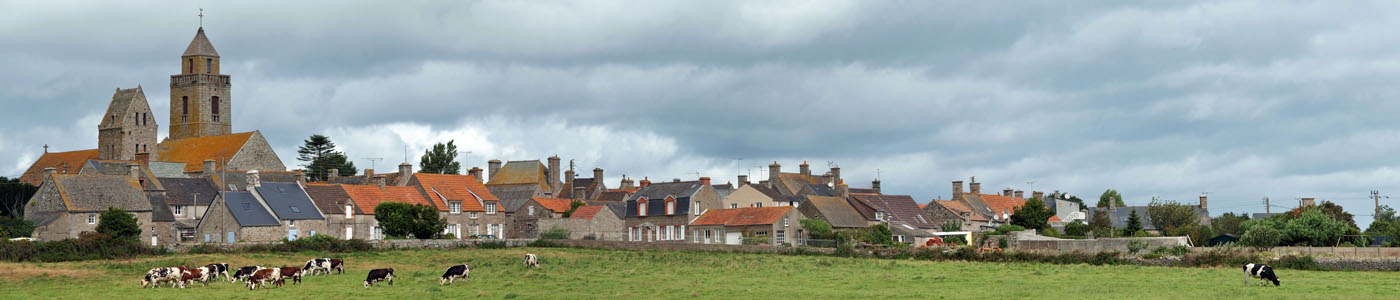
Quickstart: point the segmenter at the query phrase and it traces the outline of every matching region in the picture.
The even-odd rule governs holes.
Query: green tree
[[[1086,224],[1080,220],[1076,220],[1072,222],[1065,225],[1065,235],[1070,236],[1077,236],[1082,237],[1086,235],[1091,229],[1090,225]]]
[[[1249,220],[1249,219],[1245,213],[1237,214],[1230,212],[1217,217],[1213,218],[1211,223],[1212,229],[1216,234],[1232,234],[1238,236],[1240,236],[1243,232],[1241,228],[1242,223]]]
[[[835,235],[830,224],[820,219],[809,218],[807,219],[802,219],[799,221],[803,228],[807,230],[809,238],[816,239],[835,239]]]
[[[1396,210],[1386,205],[1382,205],[1380,208],[1380,213],[1376,215],[1372,223],[1368,227],[1365,232],[1368,234],[1377,235],[1384,232],[1388,232],[1391,227],[1393,222],[1397,221],[1396,216]]]
[[[1047,208],[1042,200],[1035,198],[1031,198],[1025,202],[1022,206],[1014,210],[1011,220],[1011,224],[1019,225],[1026,228],[1039,230],[1048,227],[1048,219],[1055,214]]]
[[[336,151],[335,144],[326,136],[317,134],[304,141],[304,145],[300,146],[298,150],[298,160],[303,161],[308,163],[301,165],[307,168],[305,172],[309,180],[316,181],[326,181],[328,175],[326,170],[331,169],[337,169],[340,174],[352,175],[357,173],[357,169],[345,153]]]
[[[140,238],[141,230],[139,221],[134,215],[119,208],[112,207],[100,214],[96,230],[100,233],[106,234],[119,239],[123,239],[136,240]]]
[[[1091,230],[1094,234],[1096,238],[1111,237],[1115,235],[1116,231],[1112,223],[1113,219],[1112,212],[1105,209],[1103,210],[1096,210],[1093,216],[1090,224]]]
[[[1178,228],[1184,228],[1188,226],[1199,224],[1199,215],[1196,210],[1196,206],[1182,204],[1174,201],[1160,201],[1154,199],[1148,206],[1148,217],[1151,224],[1156,228],[1165,232],[1171,232]]]
[[[879,224],[867,227],[866,227],[859,230],[857,234],[858,240],[873,245],[893,245],[894,243],[891,230],[884,224]]]
[[[445,174],[460,174],[461,164],[455,160],[458,155],[457,147],[454,145],[455,140],[451,140],[445,144],[443,143],[438,143],[424,153],[420,160],[420,168],[424,173]]]
[[[429,239],[442,232],[446,227],[446,221],[439,216],[436,208],[420,204],[410,204],[398,202],[383,202],[375,207],[375,218],[385,235],[389,236],[402,237],[412,236],[419,239]]]
[[[940,230],[946,232],[950,232],[961,231],[962,227],[960,221],[956,220],[950,220],[940,225]]]
[[[1079,207],[1084,208],[1082,207],[1086,207],[1083,200],[1077,196],[1071,195],[1071,196],[1064,200],[1071,202],[1079,204]]]
[[[1132,210],[1125,226],[1123,229],[1123,236],[1133,236],[1138,232],[1143,230],[1142,224],[1140,218],[1136,212],[1136,210]]]
[[[1101,193],[1100,199],[1096,206],[1097,207],[1108,207],[1110,202],[1108,201],[1113,201],[1117,207],[1121,207],[1126,206],[1121,194],[1117,191],[1113,189],[1107,189],[1102,195]]]
[[[1343,207],[1330,201],[1323,201],[1317,208],[1324,214],[1332,218],[1347,224],[1350,227],[1359,229],[1354,220],[1354,216],[1346,211]]]
[[[24,210],[23,208],[37,191],[37,187],[27,183],[20,182],[18,178],[8,178],[0,175],[0,216],[8,216],[18,218],[23,217]]]
[[[578,200],[572,200],[570,204],[570,209],[562,214],[562,218],[567,218],[571,217],[574,212],[580,207],[585,206],[585,205],[582,201]]]
[[[1273,228],[1265,226],[1256,226],[1248,228],[1240,239],[1240,244],[1260,249],[1267,249],[1279,245],[1283,238],[1283,234]]]
[[[1342,236],[1346,234],[1350,228],[1347,224],[1325,214],[1321,209],[1310,208],[1305,210],[1298,217],[1289,221],[1285,226],[1287,238],[1291,243],[1304,244],[1311,246],[1334,246]]]
[[[0,237],[7,238],[11,238],[30,237],[37,226],[31,221],[23,218],[4,216],[0,216]]]

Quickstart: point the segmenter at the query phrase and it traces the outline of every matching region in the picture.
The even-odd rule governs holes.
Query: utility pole
[[[1379,202],[1380,197],[1379,192],[1378,190],[1371,190],[1371,195],[1375,202],[1375,212],[1373,216],[1374,217],[1379,216],[1381,213]]]
[[[1266,216],[1270,214],[1270,200],[1267,196],[1263,198],[1265,206],[1266,212]]]

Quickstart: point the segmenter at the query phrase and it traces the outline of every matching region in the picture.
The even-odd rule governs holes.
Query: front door
[[[352,239],[353,237],[353,226],[347,226],[345,232],[345,239],[348,240]]]
[[[235,232],[227,232],[227,243],[235,243],[236,241],[236,237]]]
[[[713,234],[712,230],[706,230],[705,229],[703,238],[704,240],[704,244],[711,244],[712,242],[712,234]]]
[[[297,238],[297,230],[295,229],[289,229],[288,232],[288,238],[286,238],[290,241],[295,241]]]

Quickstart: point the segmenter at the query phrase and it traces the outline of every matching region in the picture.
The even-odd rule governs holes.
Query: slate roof
[[[786,195],[794,195],[799,193],[804,186],[811,184],[817,184],[821,182],[816,177],[803,175],[799,173],[780,173],[779,180],[783,181],[783,186],[788,190],[779,190]]]
[[[182,56],[206,56],[219,57],[219,55],[206,36],[202,27],[200,27],[195,36],[187,47]]]
[[[561,189],[557,198],[566,199],[572,199],[574,187],[585,187],[585,199],[588,195],[592,195],[599,187],[594,179],[595,178],[575,178],[572,183],[566,183]]]
[[[531,184],[525,184],[523,185],[488,185],[487,187],[491,194],[492,194],[502,201],[509,200],[527,200],[537,195],[538,186]]]
[[[257,131],[221,135],[187,138],[175,140],[168,139],[159,144],[158,160],[162,161],[182,163],[186,164],[185,172],[194,172],[203,170],[203,160],[216,160],[216,166],[221,169],[225,160],[232,159],[249,141]]]
[[[154,161],[150,161],[148,165],[150,172],[159,178],[189,178],[184,171],[186,164],[184,163],[170,162]]]
[[[287,183],[265,182],[255,189],[278,218],[284,220],[313,220],[324,219],[324,217],[298,183]]]
[[[165,188],[166,199],[170,205],[195,206],[209,206],[217,196],[218,190],[210,180],[203,178],[157,178]]]
[[[386,185],[401,185],[409,179],[401,178],[402,174],[395,172],[391,173],[376,173],[370,176],[361,175],[345,176],[339,176],[335,178],[329,178],[326,182],[333,184],[376,185],[374,178],[384,178]]]
[[[1126,226],[1128,220],[1131,216],[1132,212],[1136,211],[1142,226],[1144,230],[1158,230],[1151,223],[1150,217],[1148,213],[1148,206],[1126,206],[1122,207],[1117,207],[1112,216],[1112,223],[1115,228],[1121,228]],[[1197,206],[1192,206],[1197,212],[1200,224],[1208,226],[1211,225],[1208,211],[1201,209]],[[1107,208],[1091,208],[1086,218],[1088,220],[1092,220],[1095,215],[1107,210]]]
[[[955,215],[962,216],[962,213],[969,213],[969,218],[973,221],[987,221],[987,218],[981,214],[973,212],[964,202],[953,200],[934,200],[941,207],[953,212]]]
[[[626,202],[611,202],[593,201],[589,201],[585,203],[589,206],[603,206],[613,211],[614,215],[619,216],[625,216],[624,210],[626,210],[627,206]]]
[[[848,188],[848,193],[853,194],[879,194],[872,188]]]
[[[637,217],[637,201],[644,198],[648,200],[647,216],[665,216],[665,206],[663,201],[668,197],[673,197],[676,201],[674,215],[685,215],[690,213],[690,197],[705,186],[698,181],[684,181],[682,182],[672,182],[654,183],[640,189],[627,200],[626,217]]]
[[[102,175],[107,175],[130,176],[130,165],[140,163],[136,161],[110,160],[97,160],[93,159],[85,162],[79,173],[85,173],[90,172]],[[152,174],[148,168],[143,166],[139,168],[140,176],[147,179],[148,185],[146,190],[164,190],[162,184],[157,180],[148,180],[151,178],[157,178]]]
[[[415,187],[401,186],[386,186],[381,190],[378,186],[364,185],[338,185],[347,193],[354,202],[354,208],[358,210],[360,214],[373,215],[375,207],[380,203],[385,202],[396,202],[412,204],[431,205],[425,197]]]
[[[304,188],[307,193],[315,204],[323,214],[330,215],[341,215],[345,213],[344,205],[352,201],[349,195],[340,185],[322,184],[311,183],[313,184],[307,184]]]
[[[937,228],[937,225],[932,223],[930,217],[926,215],[911,196],[904,195],[855,194],[850,197],[862,202],[877,210],[881,210],[890,213],[893,220],[919,228],[928,229]]]
[[[462,201],[462,211],[475,212],[486,211],[481,201],[490,201],[499,200],[488,188],[471,175],[417,173],[412,176],[427,195],[429,200],[441,211],[448,211],[449,209],[446,201]]]
[[[227,170],[216,173],[215,182],[221,182],[225,185],[219,187],[224,190],[237,191],[247,191],[247,171],[241,170]],[[259,171],[259,183],[266,183],[273,182],[280,183],[292,183],[296,182],[295,171]]]
[[[91,149],[87,150],[82,150],[63,152],[49,152],[45,153],[21,175],[20,180],[22,182],[37,186],[41,185],[44,180],[43,175],[43,169],[51,167],[57,169],[57,174],[78,174],[86,160],[94,159],[98,159],[100,153],[98,149]]]
[[[116,89],[113,95],[105,114],[101,116],[103,121],[98,125],[100,129],[119,127],[123,126],[127,117],[132,117],[128,113],[132,102],[138,97],[145,99],[144,94],[139,86],[137,88],[127,89]]]
[[[548,191],[550,187],[548,181],[547,167],[538,160],[530,160],[528,161],[510,161],[505,164],[494,174],[490,174],[490,179],[487,185],[490,186],[502,185],[531,184]]]
[[[608,207],[605,206],[595,205],[589,206],[582,206],[577,209],[573,214],[571,214],[570,218],[575,219],[592,219],[599,213],[604,209]]]
[[[791,211],[792,207],[786,206],[781,206],[777,207],[757,207],[726,209],[709,210],[692,222],[690,226],[715,225],[733,226],[762,225],[773,224],[779,222]]]
[[[602,193],[597,200],[602,201],[615,201],[619,202],[624,201],[629,198],[631,193],[626,191],[616,190],[611,190]]]
[[[54,181],[62,199],[70,212],[97,212],[104,211],[111,207],[115,207],[130,211],[151,211],[150,203],[137,181],[128,176],[102,175],[83,174],[79,175],[67,174],[54,174]]]
[[[550,198],[536,197],[532,199],[539,203],[546,208],[554,212],[559,213],[563,213],[569,211],[571,207],[572,200],[568,199]]]
[[[825,184],[809,184],[808,188],[811,194],[821,196],[838,196],[837,192],[829,186]]]
[[[152,208],[152,222],[175,222],[175,217],[167,201],[166,195],[159,193],[149,193],[147,196],[149,203]]]
[[[506,199],[500,200],[501,210],[507,213],[511,213],[516,212],[519,208],[524,206],[527,203],[533,199],[529,198],[521,199],[517,198],[510,199]]]
[[[275,218],[250,192],[224,192],[223,195],[227,208],[236,221],[243,227],[266,226],[280,226],[280,221]]]
[[[807,196],[805,201],[800,205],[808,206],[819,211],[826,221],[834,227],[843,227],[847,228],[856,227],[866,227],[867,220],[863,217],[844,199],[838,197],[824,196]]]
[[[722,198],[727,197],[731,194],[736,190],[733,185],[729,184],[722,184],[720,185],[711,185],[715,190]]]

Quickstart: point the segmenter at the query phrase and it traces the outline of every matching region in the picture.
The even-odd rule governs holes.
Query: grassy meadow
[[[950,262],[753,254],[542,248],[409,250],[330,255],[312,252],[289,254],[230,254],[180,255],[130,260],[47,263],[0,263],[0,299],[433,299],[456,298],[510,299],[835,299],[874,298],[963,299],[1003,298],[1064,299],[1213,299],[1228,298],[1393,299],[1400,294],[1400,274],[1373,272],[1335,272],[1279,270],[1282,287],[1243,286],[1243,272],[1233,268],[1190,268]],[[213,281],[208,287],[140,289],[139,280],[151,267],[229,262],[234,269],[244,265],[299,266],[310,257],[335,256],[346,260],[347,274],[309,277],[300,285],[248,291],[240,284]],[[438,279],[448,265],[467,263],[473,267],[471,279],[451,286],[438,286]],[[393,267],[397,275],[394,286],[383,285],[364,290],[361,285],[369,269]],[[526,270],[520,261],[526,252],[539,254],[543,268]]]

